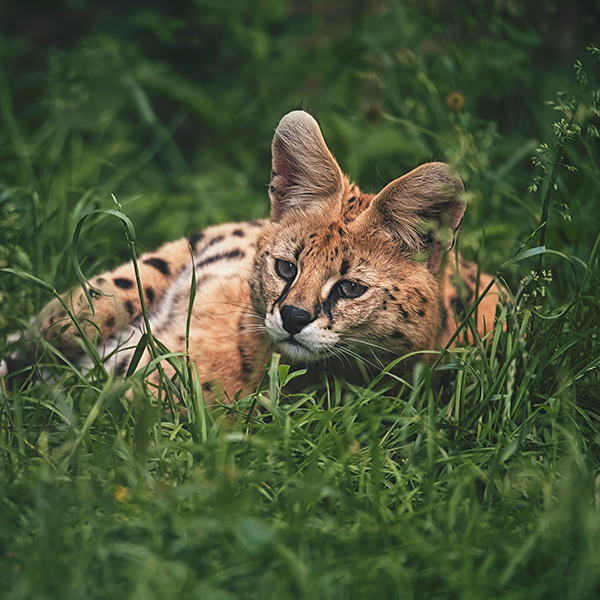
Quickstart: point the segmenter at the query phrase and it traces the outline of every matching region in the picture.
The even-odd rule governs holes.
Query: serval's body
[[[138,261],[144,299],[153,335],[173,352],[188,352],[208,393],[230,398],[239,390],[251,390],[273,350],[281,353],[284,361],[306,365],[321,361],[343,376],[353,371],[355,358],[362,357],[367,364],[381,364],[408,353],[418,353],[403,364],[408,370],[421,351],[432,350],[448,340],[457,326],[453,314],[463,306],[453,274],[454,257],[443,259],[463,216],[462,183],[444,163],[427,163],[393,182],[376,195],[363,193],[345,177],[325,144],[316,121],[305,112],[295,111],[282,118],[273,141],[273,171],[270,188],[271,219],[216,226],[143,255]],[[94,306],[94,318],[81,288],[66,295],[86,333],[110,358],[107,365],[124,375],[144,326],[140,297],[131,262],[92,279],[88,287]],[[43,310],[37,323],[43,335],[71,359],[80,359],[83,350],[76,329],[57,300]],[[485,274],[477,281],[477,267],[459,257],[459,272],[468,302],[491,281]],[[491,328],[499,291],[495,286],[479,306],[478,328]],[[197,281],[187,339],[192,273]]]

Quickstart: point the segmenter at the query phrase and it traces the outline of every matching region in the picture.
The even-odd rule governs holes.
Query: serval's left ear
[[[289,113],[282,118],[275,132],[272,144],[272,172],[269,193],[271,204],[271,220],[278,222],[289,209],[309,210],[326,208],[331,202],[339,205],[344,187],[344,176],[334,157],[326,145],[319,126],[314,118],[304,111],[298,110]]]
[[[465,210],[465,203],[463,198],[464,188],[463,182],[447,164],[438,162],[424,164],[386,186],[372,201],[363,216],[371,221],[370,226],[384,228],[407,249],[425,259],[429,268],[433,271],[438,271],[443,251],[452,247]]]

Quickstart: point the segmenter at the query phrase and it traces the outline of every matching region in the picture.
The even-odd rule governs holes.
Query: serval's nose
[[[306,325],[310,323],[313,319],[310,313],[303,309],[292,305],[285,305],[280,309],[280,313],[284,329],[292,336],[300,332]]]

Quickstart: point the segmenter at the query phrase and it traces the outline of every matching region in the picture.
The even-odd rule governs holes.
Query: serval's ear
[[[289,209],[310,210],[314,208],[323,208],[331,202],[339,203],[344,189],[344,176],[334,157],[327,147],[319,127],[314,118],[304,111],[298,110],[289,113],[282,118],[276,130],[272,144],[272,172],[269,193],[271,204],[271,220],[278,222]]]
[[[368,227],[383,228],[411,252],[422,257],[432,271],[438,271],[443,251],[453,247],[455,234],[459,227],[465,211],[465,203],[463,198],[464,184],[446,163],[434,162],[422,165],[400,178],[387,185],[373,200],[363,215],[369,222]]]

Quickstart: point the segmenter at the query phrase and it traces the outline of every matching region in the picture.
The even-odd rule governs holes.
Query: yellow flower
[[[464,95],[459,92],[452,92],[447,95],[446,102],[447,106],[452,110],[459,111],[464,108],[465,104],[465,99]]]
[[[125,503],[128,499],[128,492],[127,488],[122,485],[115,485],[113,489],[113,496],[115,501],[121,503]]]

